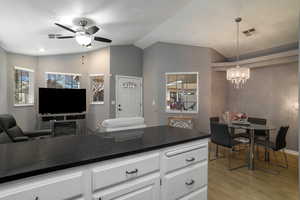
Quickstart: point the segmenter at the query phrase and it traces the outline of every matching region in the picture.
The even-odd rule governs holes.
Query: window
[[[192,113],[194,113],[198,112],[198,73],[196,72],[183,72],[179,73],[166,73],[166,112]]]
[[[79,89],[80,87],[80,74],[59,73],[52,72],[46,72],[46,82],[47,88],[64,88]]]
[[[14,94],[14,102],[15,106],[29,105],[33,105],[34,103],[34,77],[33,75],[34,71],[29,69],[19,67],[15,67],[14,72],[15,72],[14,76],[15,80],[14,81],[15,84],[14,89],[15,87]]]
[[[90,80],[91,98],[91,103],[94,104],[103,104],[104,102],[104,75],[102,74],[91,74],[90,76]]]

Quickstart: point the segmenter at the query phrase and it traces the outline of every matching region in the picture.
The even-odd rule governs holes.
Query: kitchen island
[[[111,134],[98,134],[79,136],[68,136],[18,143],[0,145],[0,200],[58,200],[62,199],[91,200],[109,200],[113,199],[136,200],[172,200],[176,199],[189,200],[207,200],[207,174],[208,134],[196,131],[165,126],[158,126],[141,129],[115,132]]]

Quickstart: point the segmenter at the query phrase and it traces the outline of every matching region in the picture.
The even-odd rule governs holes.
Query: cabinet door
[[[207,187],[205,187],[192,193],[182,198],[179,199],[182,200],[207,200]]]
[[[44,180],[38,181],[30,181],[17,185],[12,185],[6,189],[0,190],[0,200],[72,200],[83,199],[82,175],[81,171],[77,173],[68,174],[60,176],[55,176],[48,179],[46,175]]]
[[[162,199],[165,200],[172,200],[177,199],[193,192],[207,185],[207,162],[202,162],[171,173],[163,177],[162,182]]]
[[[92,196],[94,196],[94,200],[159,200],[159,186],[160,188],[159,174],[154,174],[146,177],[140,178],[133,181],[129,181],[125,183],[106,189],[97,193]]]

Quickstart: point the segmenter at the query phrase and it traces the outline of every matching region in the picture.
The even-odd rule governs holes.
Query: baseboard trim
[[[297,151],[292,150],[288,149],[285,149],[285,151],[287,154],[296,155],[294,156],[299,156],[299,152]],[[210,142],[210,137],[208,141]]]
[[[299,152],[297,151],[292,150],[288,149],[285,149],[285,151],[287,154],[296,155],[294,156],[299,156]]]

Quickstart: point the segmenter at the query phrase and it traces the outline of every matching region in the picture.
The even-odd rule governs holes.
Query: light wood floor
[[[232,171],[228,171],[228,157],[209,162],[208,189],[208,200],[299,200],[298,183],[298,157],[288,154],[289,168],[287,169],[274,166],[268,165],[263,161],[256,161],[257,166],[266,168],[273,171],[280,171],[280,174],[274,175],[259,170],[251,171],[246,168],[243,168]],[[236,153],[232,163],[238,166],[241,164],[242,160],[237,160],[244,158],[245,152],[239,152],[241,153]],[[279,152],[275,157],[283,157]],[[271,161],[274,161],[274,159],[271,152]],[[220,152],[226,153],[226,150]],[[261,152],[261,160],[263,155]]]

